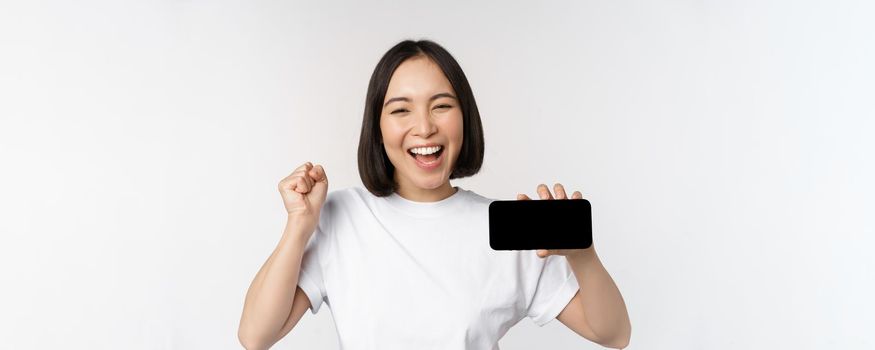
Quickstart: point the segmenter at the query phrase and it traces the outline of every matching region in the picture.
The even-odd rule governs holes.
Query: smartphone
[[[525,250],[548,249],[582,249],[589,248],[592,244],[592,230],[591,207],[590,202],[585,199],[556,199],[552,200],[494,200],[489,206],[489,240],[492,250]]]

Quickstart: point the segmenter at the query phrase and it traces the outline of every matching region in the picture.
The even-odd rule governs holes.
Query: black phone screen
[[[589,248],[592,244],[592,230],[591,207],[590,202],[585,199],[556,199],[552,200],[494,200],[489,206],[489,239],[491,248],[495,250],[573,249],[582,249]]]

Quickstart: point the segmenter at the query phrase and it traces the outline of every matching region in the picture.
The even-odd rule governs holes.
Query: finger
[[[560,183],[556,183],[555,185],[554,183],[554,192],[556,195],[556,199],[567,199],[567,195],[564,188]]]
[[[282,191],[296,191],[297,183],[296,178],[292,176],[282,180],[279,185],[279,190]]]
[[[317,182],[327,182],[327,176],[325,173],[324,168],[320,165],[315,165],[309,172],[311,178]]]
[[[518,194],[517,196],[517,200],[532,200],[527,195],[523,194]]]
[[[548,256],[548,250],[544,249],[538,249],[536,252],[536,253],[539,257],[543,258],[547,256]]]
[[[296,177],[294,182],[295,186],[294,190],[300,193],[308,193],[310,189],[310,186],[304,178],[305,177]]]
[[[314,186],[315,182],[315,180],[311,178],[312,177],[308,175],[308,171],[304,170],[306,171],[303,171],[297,175],[296,174],[296,178],[300,178],[303,181],[310,187]]]
[[[280,181],[278,185],[278,189],[281,191],[290,190],[294,190],[296,186],[297,183],[296,178],[300,176],[295,172],[284,178]]]
[[[278,189],[281,191],[285,190],[289,186],[291,179],[288,177],[284,178],[278,183]]]
[[[289,175],[288,175],[281,180],[281,183],[289,183],[293,181],[293,178],[307,171],[307,163],[306,163],[294,169]]]
[[[548,187],[544,184],[539,184],[537,188],[537,191],[540,197],[540,199],[553,199],[553,198],[549,191]]]
[[[284,178],[280,182],[280,187],[283,188],[289,186],[293,183],[295,178],[303,175],[309,170],[313,163],[307,162],[297,168],[290,174]]]
[[[295,170],[293,173],[295,172],[302,171],[308,171],[313,166],[311,162],[308,161],[297,168]]]
[[[582,199],[582,195],[581,192],[577,191],[575,191],[572,196],[572,199]]]

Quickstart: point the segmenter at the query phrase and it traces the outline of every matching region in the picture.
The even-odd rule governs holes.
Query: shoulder
[[[475,210],[488,210],[489,205],[496,200],[482,195],[472,190],[460,188],[460,191],[464,191],[464,197],[467,203]]]
[[[356,212],[360,208],[372,206],[376,198],[369,192],[365,189],[355,186],[351,186],[345,188],[330,190],[326,196],[326,199],[320,212],[327,214],[330,220],[344,213]]]
[[[352,205],[360,203],[367,204],[374,196],[365,189],[355,186],[348,187],[329,191],[326,197],[325,205],[334,207]]]
[[[375,204],[379,199],[364,188],[352,186],[328,191],[325,201],[320,210],[319,229],[328,236],[332,236],[344,232],[350,232],[350,225],[355,226],[361,224],[361,220],[365,219],[373,214]]]
[[[489,198],[482,195],[472,190],[464,189],[461,190],[465,191],[469,200],[478,204],[485,204],[487,205],[496,199]]]
[[[348,187],[344,188],[331,190],[330,189],[326,196],[326,204],[332,203],[332,204],[336,205],[345,201],[349,200],[349,197],[353,195],[356,190],[356,187]]]

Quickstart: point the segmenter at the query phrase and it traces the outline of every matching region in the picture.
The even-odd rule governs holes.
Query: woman
[[[282,239],[254,279],[247,294],[237,337],[247,349],[267,349],[291,331],[308,308],[315,314],[324,302],[330,306],[342,349],[498,349],[498,340],[523,317],[530,317],[540,327],[555,318],[585,338],[608,347],[623,348],[628,344],[631,329],[624,301],[612,279],[600,262],[594,249],[519,251],[492,251],[488,243],[488,198],[450,184],[449,180],[474,175],[479,171],[485,150],[479,113],[466,77],[453,57],[442,47],[428,40],[405,41],[393,46],[380,60],[370,80],[358,153],[359,174],[367,190],[355,187],[327,193],[328,179],[323,167],[306,162],[278,184],[289,217]],[[546,184],[536,187],[541,199],[555,199]],[[553,187],[556,199],[569,199],[561,183]],[[576,190],[570,199],[581,199],[581,193]],[[522,193],[518,200],[530,199]]]

